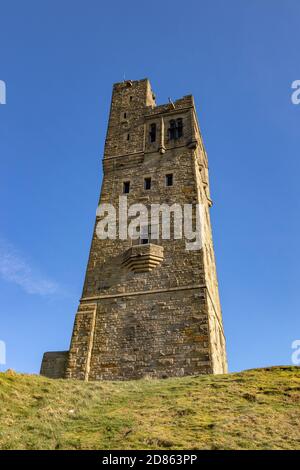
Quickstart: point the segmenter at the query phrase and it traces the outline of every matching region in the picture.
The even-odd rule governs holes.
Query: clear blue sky
[[[201,127],[210,163],[211,190],[214,203],[212,216],[217,264],[230,370],[291,363],[291,342],[300,338],[300,315],[299,184],[300,106],[291,104],[291,83],[300,77],[299,45],[300,41],[300,4],[298,0],[258,0],[114,1],[110,2],[69,0],[20,1],[1,2],[0,55],[0,78],[7,84],[7,105],[0,105],[0,153],[1,157],[0,190],[1,223],[0,230],[0,339],[7,344],[7,368],[28,372],[38,372],[43,351],[68,349],[74,317],[81,292],[102,176],[101,161],[113,82],[122,81],[125,72],[128,79],[150,78],[159,104],[192,93],[195,97]]]

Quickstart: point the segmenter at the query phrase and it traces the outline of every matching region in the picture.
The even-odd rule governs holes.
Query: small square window
[[[166,186],[173,186],[173,174],[167,174],[166,177]]]
[[[123,183],[123,192],[124,194],[128,194],[130,191],[130,181],[126,181],[124,182]]]
[[[145,178],[144,179],[144,189],[146,190],[150,190],[151,188],[151,178],[149,177]]]

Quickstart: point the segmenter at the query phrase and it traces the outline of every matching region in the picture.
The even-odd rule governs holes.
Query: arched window
[[[150,142],[152,143],[156,141],[156,124],[154,123],[153,122],[150,126],[150,133],[149,131]]]

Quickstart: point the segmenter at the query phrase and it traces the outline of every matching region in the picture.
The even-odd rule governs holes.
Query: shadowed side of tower
[[[119,225],[119,197],[126,196],[128,206],[138,203],[148,207],[154,204],[179,205],[200,204],[202,209],[201,225],[202,245],[197,249],[187,250],[185,238],[174,238],[174,218],[171,216],[171,239],[163,239],[160,233],[158,238],[152,239],[151,230],[139,240],[123,239],[99,239],[97,232],[97,216],[90,252],[82,296],[76,316],[69,353],[46,353],[40,373],[50,376],[62,376],[85,380],[116,380],[137,379],[145,376],[162,377],[227,372],[227,362],[209,213],[210,201],[207,158],[198,126],[193,97],[189,95],[169,104],[157,106],[149,81],[145,79],[114,84],[103,162],[103,180],[99,204],[110,203],[116,208],[117,226]]]

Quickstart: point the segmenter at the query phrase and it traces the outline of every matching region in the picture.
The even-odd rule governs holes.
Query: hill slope
[[[300,369],[296,367],[273,367],[220,376],[204,376],[177,378],[162,380],[145,380],[125,382],[97,382],[85,383],[77,381],[52,380],[38,376],[17,374],[10,372],[0,374],[0,449],[300,449]]]

